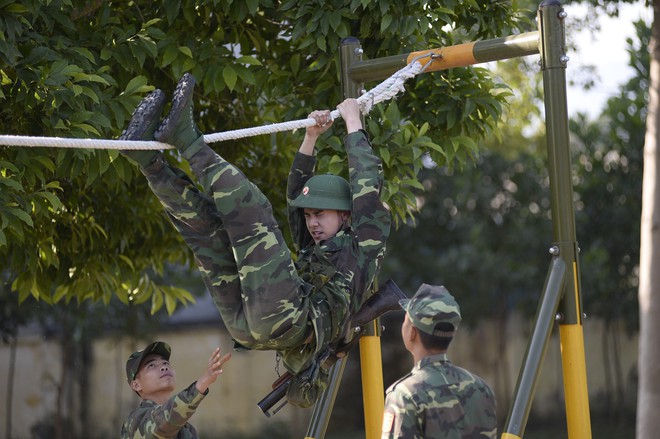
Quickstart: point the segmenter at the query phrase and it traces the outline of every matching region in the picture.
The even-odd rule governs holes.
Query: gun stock
[[[400,310],[399,301],[408,297],[400,289],[393,280],[388,280],[380,286],[380,288],[371,296],[367,300],[361,307],[353,317],[351,321],[351,326],[356,327],[363,326],[375,319],[390,311]]]

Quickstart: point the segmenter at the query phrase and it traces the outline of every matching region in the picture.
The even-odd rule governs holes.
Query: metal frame
[[[424,73],[540,53],[543,77],[553,233],[552,258],[535,320],[535,324],[521,368],[512,404],[501,439],[522,438],[530,411],[541,368],[555,319],[559,324],[568,435],[570,439],[592,438],[586,376],[578,255],[579,251],[576,239],[568,129],[565,68],[567,63],[564,22],[566,14],[558,0],[546,0],[541,3],[538,10],[539,31],[514,36],[363,61],[359,40],[352,37],[343,40],[340,49],[342,91],[345,98],[359,96],[363,82],[383,80],[421,55],[433,53],[433,60]],[[384,404],[379,325],[377,321],[360,341],[364,399],[366,439],[380,438],[380,426]],[[333,369],[332,380],[322,400],[315,405],[307,438],[324,438],[344,366],[343,362]]]

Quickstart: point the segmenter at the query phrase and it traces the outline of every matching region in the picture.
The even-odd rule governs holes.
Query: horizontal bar
[[[349,75],[352,80],[358,83],[381,80],[390,76],[395,72],[412,62],[419,57],[432,54],[432,62],[423,72],[430,72],[454,68],[536,54],[540,53],[539,44],[539,32],[535,31],[512,36],[462,44],[457,45],[402,54],[370,60],[355,61],[350,68]]]

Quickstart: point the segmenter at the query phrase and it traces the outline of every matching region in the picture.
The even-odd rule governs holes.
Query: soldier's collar
[[[432,355],[425,357],[419,361],[415,368],[420,369],[427,365],[438,362],[448,362],[450,361],[446,353],[443,353],[439,354]]]

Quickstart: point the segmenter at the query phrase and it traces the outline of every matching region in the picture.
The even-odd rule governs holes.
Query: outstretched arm
[[[287,183],[288,220],[296,250],[299,250],[307,246],[312,240],[305,225],[304,217],[299,209],[292,208],[289,203],[299,195],[305,184],[313,175],[315,163],[314,148],[319,136],[330,128],[333,124],[329,110],[319,110],[311,112],[308,117],[316,119],[316,125],[307,128],[305,136],[301,145],[292,163]]]
[[[380,249],[389,235],[390,221],[389,213],[381,201],[379,196],[383,181],[382,161],[373,153],[372,146],[363,127],[358,104],[356,99],[347,99],[337,106],[346,124],[347,133],[343,140],[347,151],[349,172],[349,182],[351,186],[352,200],[352,226],[361,242],[379,243],[378,245],[370,246],[374,253],[368,256],[375,259],[380,253]]]

